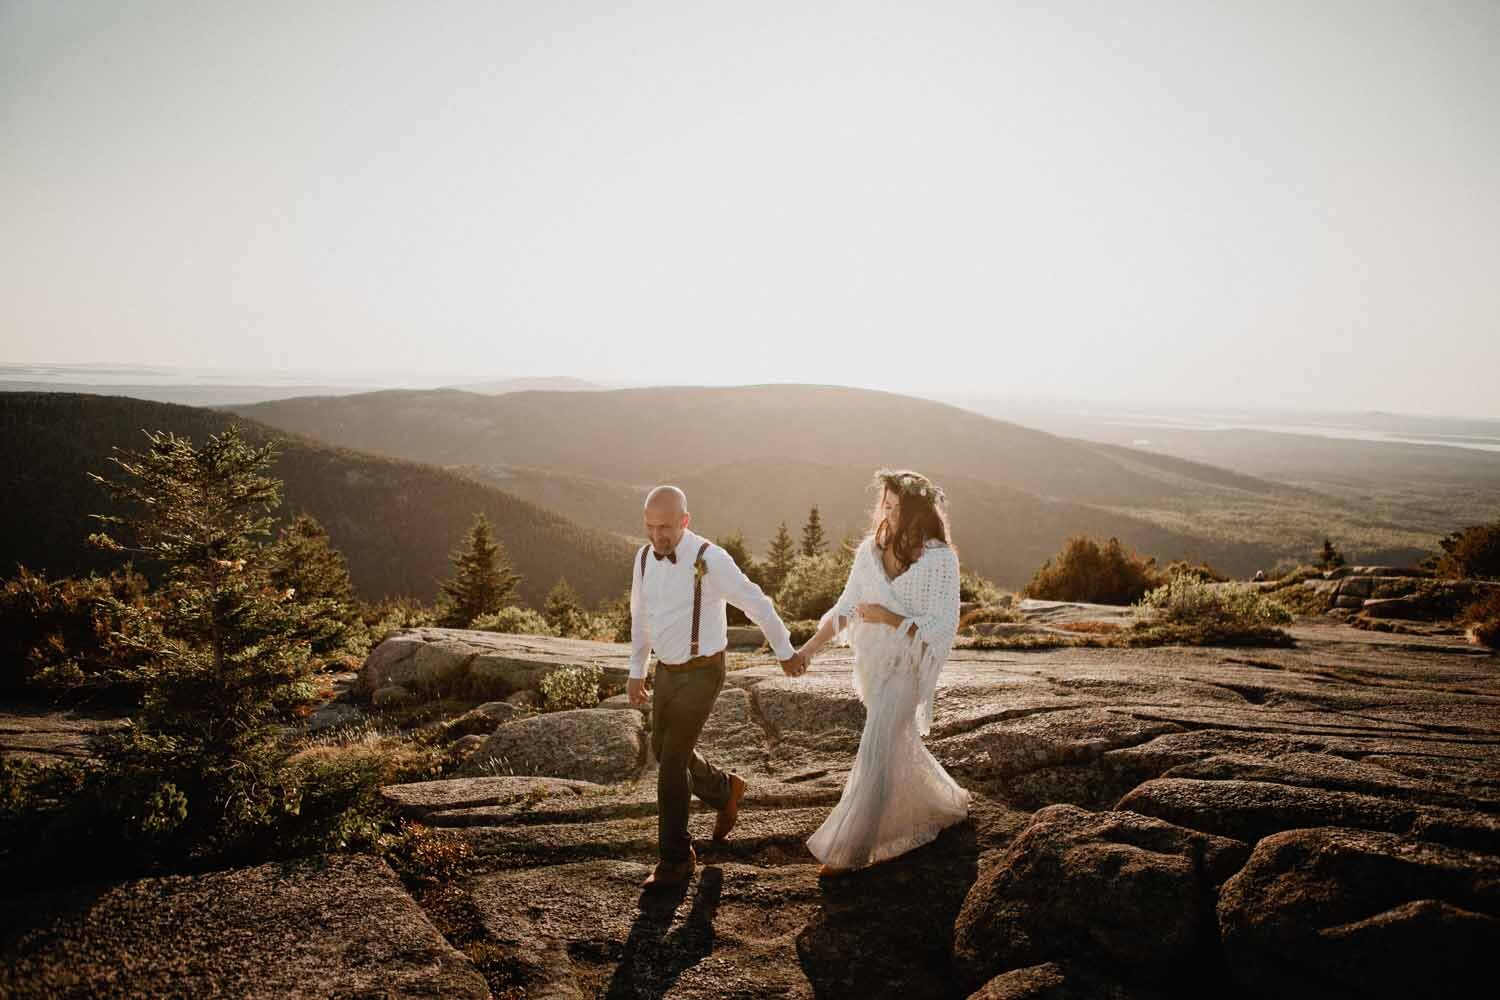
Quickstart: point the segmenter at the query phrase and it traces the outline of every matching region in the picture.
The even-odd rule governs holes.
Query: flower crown
[[[935,504],[946,504],[946,495],[942,489],[920,474],[905,470],[896,470],[881,468],[875,473],[875,482],[892,489],[899,494],[919,496]]]

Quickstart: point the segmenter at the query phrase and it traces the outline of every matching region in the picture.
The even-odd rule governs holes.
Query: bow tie
[[[675,565],[676,561],[676,557],[675,550],[669,552],[664,555],[656,552],[653,547],[652,553],[656,561],[660,561],[663,559],[667,559]]]

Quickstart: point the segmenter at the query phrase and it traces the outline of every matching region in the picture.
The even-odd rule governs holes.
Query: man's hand
[[[634,705],[645,704],[649,699],[645,678],[629,678],[627,684],[627,694],[629,702]]]
[[[788,659],[779,661],[782,668],[785,674],[792,677],[799,676],[806,672],[807,666],[807,662],[800,652],[794,651],[793,656]]]

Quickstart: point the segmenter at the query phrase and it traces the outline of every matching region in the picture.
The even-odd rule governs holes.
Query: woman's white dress
[[[956,554],[944,543],[931,539],[918,559],[894,581],[889,578],[872,538],[866,538],[858,548],[848,581],[837,603],[823,615],[854,650],[853,686],[867,710],[859,750],[838,804],[806,844],[815,857],[834,868],[857,868],[896,856],[935,839],[939,831],[967,817],[972,795],[953,780],[920,740],[930,731],[937,678],[956,636],[959,613],[959,569]],[[861,621],[853,611],[859,603],[879,603],[905,619],[899,627]],[[918,627],[915,638],[908,636],[912,623]]]

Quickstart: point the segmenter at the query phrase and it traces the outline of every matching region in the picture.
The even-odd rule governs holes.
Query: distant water
[[[0,391],[74,392],[124,396],[189,405],[206,406],[244,404],[309,395],[347,395],[392,388],[427,389],[473,380],[474,372],[457,372],[444,375],[368,374],[300,370],[185,368],[114,364],[84,365],[0,364]]]
[[[1149,431],[1199,432],[1241,430],[1387,443],[1450,447],[1500,453],[1500,418],[1422,415],[1379,411],[1341,412],[1279,408],[1253,409],[1246,407],[1219,409],[1101,403],[1065,399],[1011,398],[999,394],[969,393],[943,396],[943,400],[986,415],[1061,434],[1142,446],[1155,445]]]
[[[1500,421],[1454,420],[1466,430],[1455,429],[1445,432],[1418,428],[1396,429],[1373,428],[1356,423],[1322,422],[1300,422],[1292,423],[1243,417],[1235,419],[1213,414],[1110,416],[1095,415],[1093,420],[1109,426],[1187,430],[1249,430],[1376,442],[1452,446],[1500,453]],[[1467,429],[1471,424],[1493,423],[1493,430]],[[1412,422],[1423,424],[1443,418],[1413,417]]]

